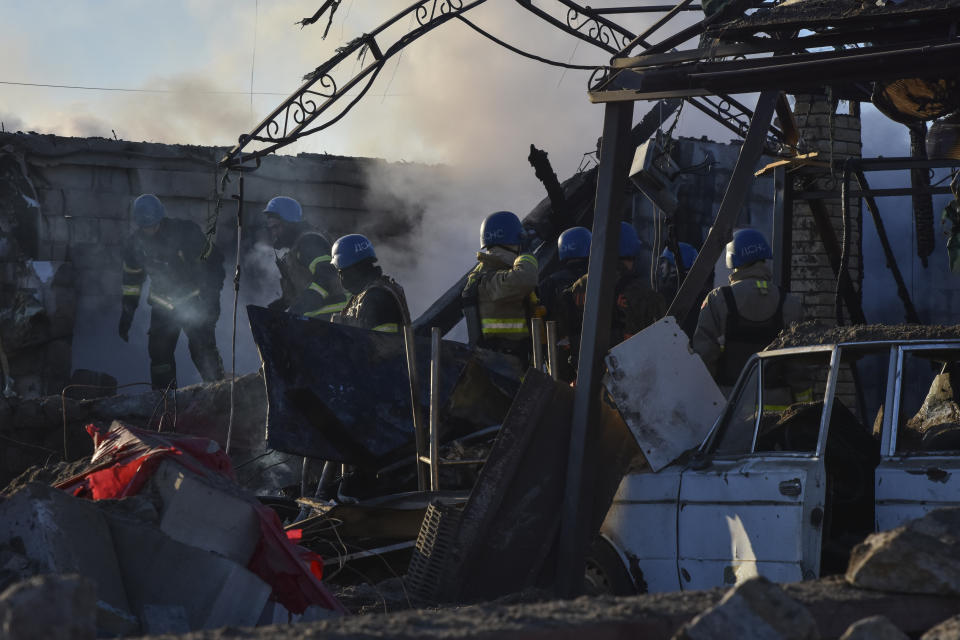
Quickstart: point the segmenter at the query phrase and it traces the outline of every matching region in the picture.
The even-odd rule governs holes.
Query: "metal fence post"
[[[532,349],[533,356],[532,361],[532,367],[539,371],[543,371],[543,346],[544,326],[542,318],[537,317],[531,319],[531,327]]]
[[[431,356],[430,389],[429,443],[430,471],[430,490],[439,492],[439,470],[440,466],[439,449],[439,405],[440,387],[439,389],[441,338],[441,333],[439,327],[433,327],[431,333]]]
[[[603,369],[603,356],[609,345],[609,341],[619,237],[621,207],[625,191],[624,187],[634,146],[630,141],[633,101],[606,104],[589,265],[590,271],[587,287],[579,361],[578,381],[574,400],[564,501],[562,508],[557,573],[557,591],[561,597],[574,597],[582,591],[588,538],[588,524],[591,520],[591,474],[584,471],[590,468],[591,423],[596,424],[599,415],[600,385]]]
[[[421,409],[419,378],[416,368],[415,341],[414,331],[412,325],[404,325],[403,330],[411,399],[412,417],[414,423],[418,485],[420,491],[426,490],[429,482],[428,471],[420,459],[426,454],[427,441]]]
[[[548,372],[554,380],[557,380],[559,375],[557,337],[557,321],[546,321],[546,328],[547,352],[547,358]]]

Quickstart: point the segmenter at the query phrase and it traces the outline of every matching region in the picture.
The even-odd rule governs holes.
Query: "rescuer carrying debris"
[[[154,194],[143,194],[134,200],[132,214],[135,227],[124,250],[122,266],[122,310],[118,330],[120,337],[127,342],[134,314],[139,304],[142,285],[150,277],[150,288],[147,300],[152,309],[148,336],[151,382],[155,389],[166,389],[176,385],[175,349],[181,330],[186,334],[191,357],[204,381],[220,380],[224,375],[222,361],[216,345],[215,328],[220,311],[220,292],[225,275],[222,254],[215,245],[208,247],[208,241],[198,225],[192,221],[166,217],[164,206]]]
[[[773,257],[770,247],[762,233],[754,229],[742,229],[735,232],[732,241],[726,246],[726,265],[733,270],[729,277],[730,285],[719,287],[710,292],[702,304],[698,322],[692,341],[692,347],[701,357],[720,387],[729,387],[734,385],[743,367],[751,355],[765,348],[782,329],[801,319],[800,301],[770,282],[772,275],[767,261]]]
[[[557,243],[560,268],[542,282],[539,289],[541,302],[547,308],[547,317],[558,322],[560,340],[558,344],[559,377],[568,382],[576,379],[576,354],[571,352],[570,329],[566,324],[572,315],[565,307],[569,300],[562,293],[587,272],[592,233],[584,227],[573,227],[563,232],[559,237]]]
[[[662,296],[651,288],[635,270],[635,258],[640,250],[640,242],[634,227],[626,222],[621,222],[619,242],[619,260],[617,266],[617,278],[614,291],[614,305],[610,338],[610,347],[615,346],[664,316],[666,312],[666,305]],[[584,274],[565,293],[572,305],[573,317],[569,320],[573,353],[578,354],[583,312],[585,304],[588,274]]]
[[[461,296],[470,343],[520,358],[525,364],[529,359],[531,350],[529,319],[536,311],[537,301],[535,291],[539,277],[538,262],[534,255],[523,251],[524,230],[518,217],[510,211],[500,211],[487,216],[481,226],[481,249],[477,254],[478,263],[469,275]]]
[[[297,200],[284,196],[276,196],[269,201],[263,212],[266,218],[266,226],[275,250],[289,249],[282,256],[278,255],[276,262],[281,275],[281,297],[269,304],[270,308],[284,310],[297,315],[328,320],[333,314],[342,310],[346,302],[346,298],[339,282],[336,271],[331,265],[331,246],[324,234],[303,220],[302,208]]]
[[[332,247],[332,264],[337,270],[342,288],[351,295],[343,310],[331,318],[333,322],[389,333],[396,333],[410,323],[410,315],[403,288],[389,276],[384,275],[380,266],[376,265],[377,257],[371,242],[362,234],[349,234],[338,239]]]

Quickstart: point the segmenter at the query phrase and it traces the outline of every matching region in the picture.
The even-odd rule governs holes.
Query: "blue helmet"
[[[276,196],[269,201],[262,213],[275,215],[287,222],[298,222],[302,220],[302,208],[299,202],[292,198],[285,196]]]
[[[368,259],[377,260],[371,241],[362,234],[349,234],[338,239],[334,244],[331,251],[332,256],[331,263],[337,270],[342,270]]]
[[[632,224],[625,222],[620,222],[619,255],[620,258],[634,258],[640,250],[640,241],[636,231]]]
[[[482,241],[481,248],[498,245],[520,245],[522,241],[523,228],[519,219],[514,213],[507,211],[500,211],[488,215],[484,220],[481,226],[481,235]]]
[[[734,233],[732,241],[726,245],[726,264],[728,268],[735,269],[762,260],[772,259],[773,255],[770,247],[762,233],[754,229],[740,229]]]
[[[689,269],[697,258],[698,254],[697,249],[688,243],[684,242],[678,242],[684,268]],[[674,254],[670,248],[665,248],[661,255],[661,256],[668,264],[675,266]]]
[[[590,230],[581,226],[568,229],[561,234],[558,239],[558,256],[561,262],[572,259],[583,259],[589,257],[590,247],[592,236]]]
[[[136,226],[142,228],[156,226],[165,216],[165,209],[158,197],[152,194],[143,194],[136,198],[133,204],[132,211],[133,220]]]

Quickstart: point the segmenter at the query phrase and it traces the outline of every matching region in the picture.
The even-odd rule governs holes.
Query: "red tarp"
[[[235,482],[235,475],[229,458],[215,441],[198,437],[160,433],[138,429],[115,422],[107,430],[88,425],[87,430],[93,439],[95,448],[90,467],[84,474],[61,483],[57,487],[75,496],[94,500],[122,498],[137,495],[164,459],[172,459],[200,477],[219,475]],[[272,598],[294,613],[302,613],[309,605],[316,605],[342,613],[348,612],[321,582],[323,564],[320,556],[294,544],[289,540],[276,513],[252,498],[251,503],[260,517],[261,538],[247,567],[273,588]]]

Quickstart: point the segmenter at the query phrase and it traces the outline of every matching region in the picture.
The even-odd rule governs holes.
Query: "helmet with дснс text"
[[[365,260],[378,260],[370,240],[361,234],[348,234],[338,239],[334,244],[331,251],[331,263],[337,270],[342,270],[357,264]]]

